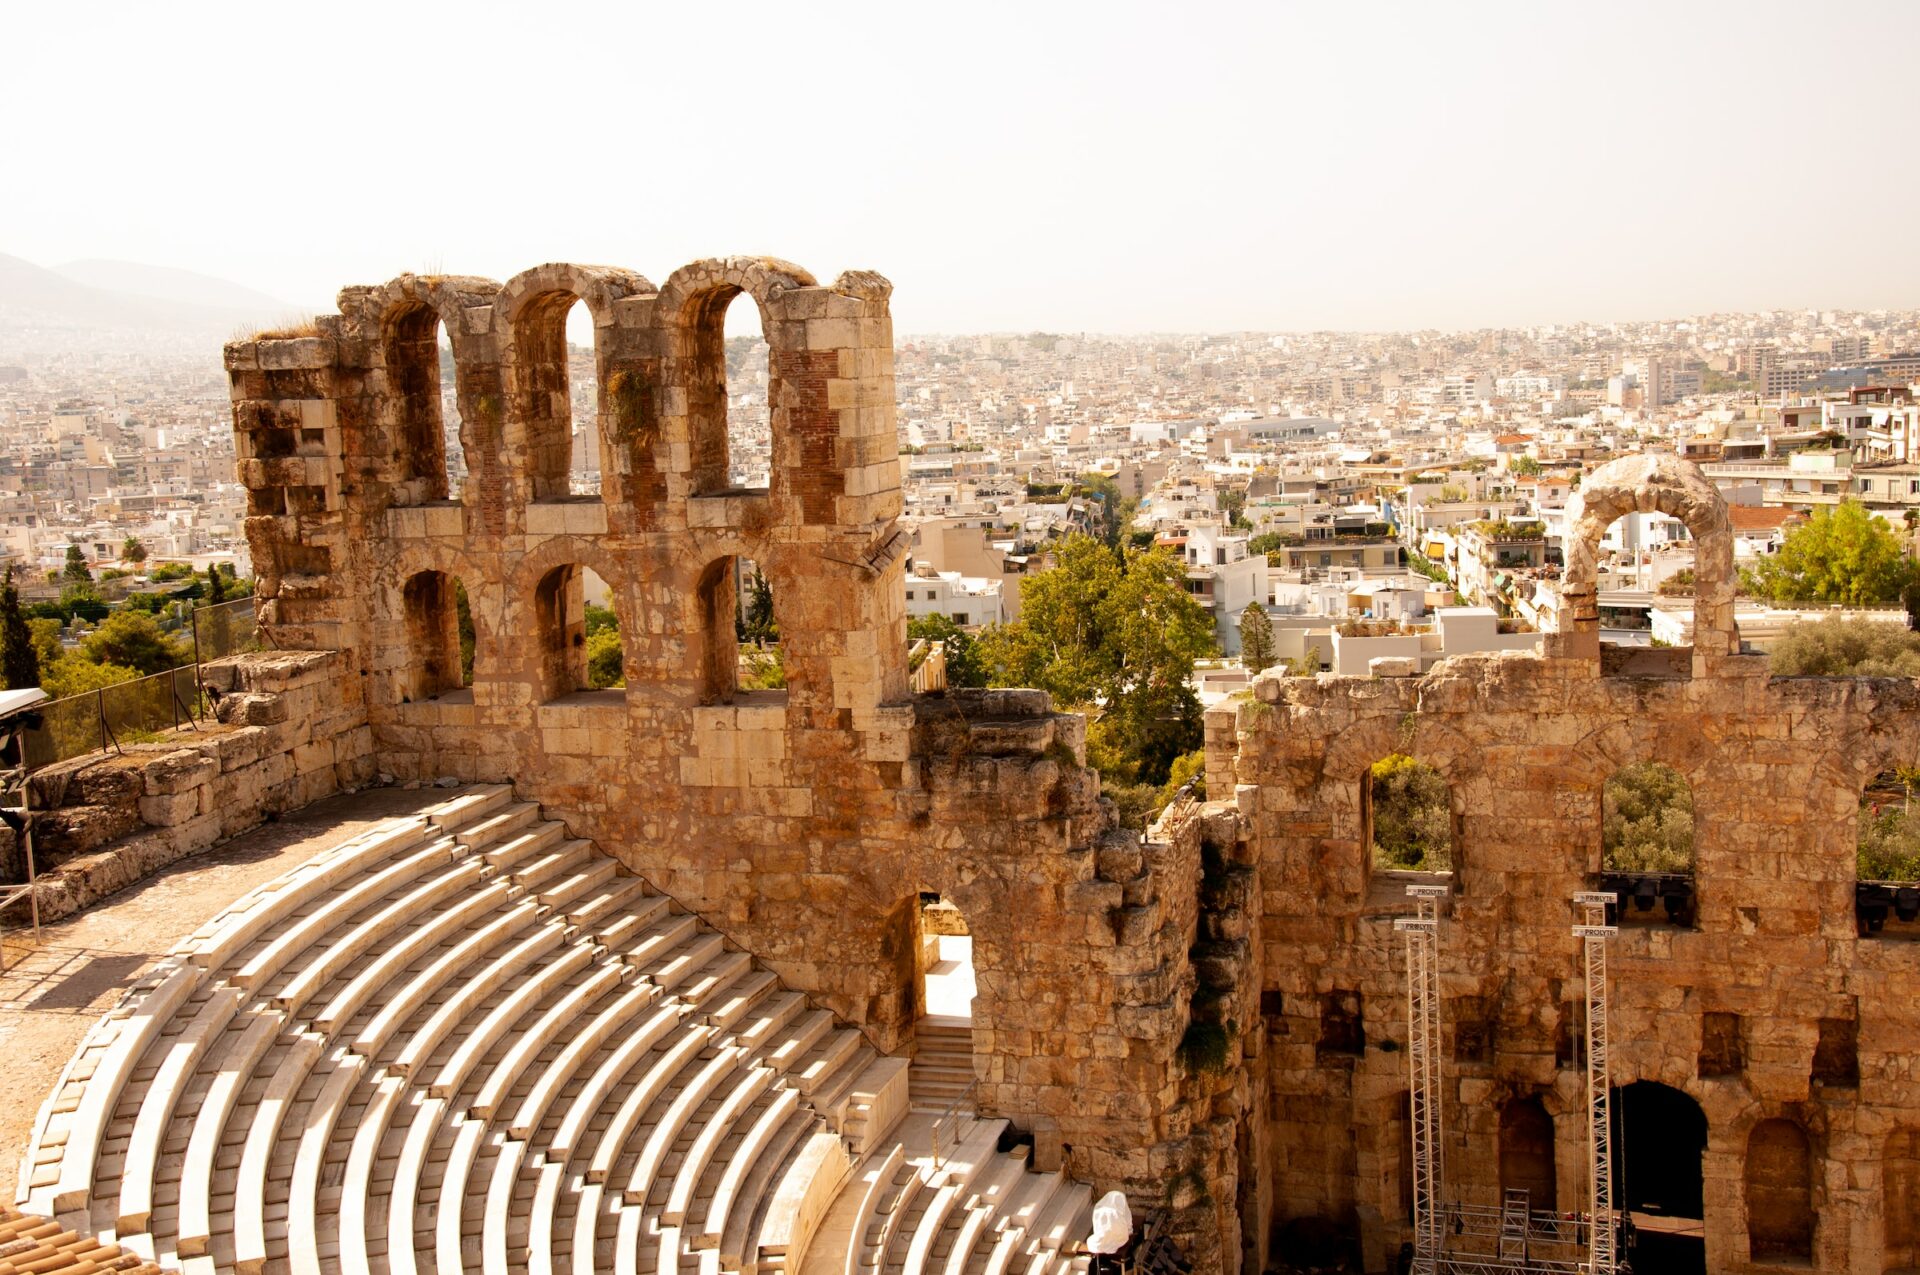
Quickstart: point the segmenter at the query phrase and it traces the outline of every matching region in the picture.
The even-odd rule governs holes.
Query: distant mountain
[[[51,272],[86,287],[176,304],[257,315],[262,321],[275,320],[300,310],[298,306],[228,280],[181,269],[113,260],[87,259],[53,267]]]
[[[55,270],[0,253],[0,328],[56,328],[75,333],[141,331],[200,337],[230,337],[243,328],[279,322],[300,312],[298,307],[228,281],[180,270],[129,263],[98,261],[75,262]]]

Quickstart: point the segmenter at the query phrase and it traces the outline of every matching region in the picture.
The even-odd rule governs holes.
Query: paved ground
[[[452,795],[445,790],[378,789],[326,799],[176,864],[43,931],[37,948],[28,929],[10,930],[4,936],[4,967],[0,978],[0,1199],[12,1200],[20,1161],[39,1107],[94,1020],[113,1005],[124,988],[183,937],[239,897],[329,847],[384,819],[413,814]]]

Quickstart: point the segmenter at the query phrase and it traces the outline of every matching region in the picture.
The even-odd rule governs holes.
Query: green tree
[[[1251,673],[1257,673],[1273,665],[1276,661],[1275,642],[1272,625],[1264,607],[1258,600],[1249,603],[1241,615],[1238,625],[1241,637],[1240,663]]]
[[[779,641],[779,632],[770,585],[757,563],[748,582],[746,606],[741,621],[741,639],[762,645]]]
[[[153,616],[141,612],[121,611],[110,616],[80,643],[80,654],[87,660],[96,664],[125,666],[145,675],[162,672],[191,662],[188,650],[162,630]]]
[[[1201,709],[1190,684],[1195,659],[1215,650],[1211,617],[1185,590],[1185,568],[1166,550],[1113,549],[1086,536],[1071,536],[1058,545],[1054,569],[1023,578],[1020,620],[986,631],[978,643],[993,684],[1047,689],[1061,705],[1097,709],[1095,727],[1107,746],[1096,753],[1102,774],[1128,782],[1164,784],[1174,759],[1200,745]],[[1090,727],[1090,759],[1096,756]]]
[[[612,609],[587,602],[584,608],[584,627],[586,635],[590,638],[596,634],[608,630],[618,632],[619,628],[618,615]]]
[[[208,606],[217,606],[226,600],[226,586],[219,564],[210,564],[207,570],[207,588],[206,597]]]
[[[739,674],[738,688],[745,691],[782,689],[787,686],[783,656],[778,647],[750,647],[742,649],[742,667]]]
[[[1830,616],[1817,621],[1792,623],[1769,651],[1769,669],[1774,676],[1841,676],[1920,677],[1920,636],[1896,624],[1867,619]]]
[[[130,535],[123,541],[121,556],[124,561],[139,564],[144,562],[147,556],[147,552],[143,542],[136,536]]]
[[[1760,558],[1752,574],[1755,588],[1776,602],[1812,601],[1858,605],[1896,601],[1920,573],[1906,555],[1899,534],[1856,501],[1846,500],[1831,509],[1817,509],[1809,520],[1788,534],[1777,553]]]
[[[59,608],[66,616],[83,619],[91,623],[96,623],[106,618],[112,608],[100,597],[96,587],[91,580],[69,582],[62,590]]]
[[[1513,458],[1509,464],[1509,471],[1516,476],[1535,476],[1541,473],[1541,466],[1539,461],[1531,455],[1520,455]]]
[[[944,645],[948,687],[975,688],[987,685],[986,672],[980,661],[974,639],[945,615],[935,613],[909,619],[907,634],[910,643],[922,639],[941,641]]]
[[[476,633],[468,597],[464,583],[455,579],[455,599],[457,628],[461,650],[462,672],[462,686],[471,686],[476,646]]]
[[[1452,870],[1451,845],[1452,815],[1449,785],[1436,769],[1403,753],[1392,753],[1373,764],[1368,775],[1374,861],[1380,866],[1435,871]]]
[[[1912,800],[1915,786],[1920,784],[1920,766],[1898,766],[1876,777],[1862,794],[1857,819],[1857,862],[1859,880],[1912,882],[1920,879],[1920,822],[1913,819]]]
[[[41,685],[50,697],[57,699],[101,689],[140,677],[138,670],[121,665],[97,663],[70,652],[43,668]]]
[[[624,686],[624,654],[618,627],[603,627],[588,634],[586,646],[589,685],[597,689]]]
[[[63,654],[61,635],[64,626],[61,620],[54,618],[29,617],[27,621],[30,637],[40,668],[44,669]]]
[[[0,584],[0,678],[7,689],[27,689],[40,685],[40,661],[13,577],[13,571],[9,565]]]
[[[1221,512],[1227,515],[1228,526],[1235,528],[1245,527],[1249,525],[1244,513],[1246,498],[1246,489],[1238,487],[1221,488],[1217,494],[1217,502]]]
[[[1606,779],[1603,789],[1602,863],[1608,870],[1628,872],[1688,872],[1693,863],[1693,812],[1690,787],[1675,769],[1657,762],[1641,762],[1622,766]]]
[[[1274,557],[1285,543],[1284,537],[1278,532],[1264,532],[1250,538],[1248,544],[1248,553],[1268,556],[1269,565],[1282,565],[1274,561]]]
[[[62,574],[62,579],[76,583],[91,583],[93,578],[87,560],[79,546],[70,544],[66,550],[64,568]]]
[[[149,579],[157,583],[189,578],[194,574],[191,567],[185,563],[169,562],[158,564],[149,574]]]

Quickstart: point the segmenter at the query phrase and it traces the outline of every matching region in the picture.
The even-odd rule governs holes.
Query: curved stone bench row
[[[905,1107],[906,1062],[877,1057],[856,1031],[838,1024],[594,848],[495,786],[467,791],[418,818],[393,821],[325,853],[237,903],[191,936],[92,1031],[39,1116],[20,1195],[23,1208],[102,1236],[166,1268],[200,1272],[451,1272],[738,1271],[792,1267],[858,1155]]]
[[[1087,1270],[1090,1260],[1081,1247],[1091,1228],[1092,1189],[1061,1175],[1030,1172],[1025,1147],[1002,1153],[996,1146],[1007,1125],[1004,1120],[978,1120],[958,1131],[959,1140],[936,1168],[929,1158],[914,1162],[898,1145],[881,1161],[861,1202],[847,1256],[844,1275],[1056,1275]]]

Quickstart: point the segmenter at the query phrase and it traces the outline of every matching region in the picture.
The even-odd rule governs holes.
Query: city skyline
[[[340,280],[375,283],[407,270],[506,275],[546,255],[664,271],[671,262],[752,246],[816,269],[878,268],[894,281],[901,334],[1042,330],[1113,333],[1469,330],[1761,311],[1906,309],[1920,280],[1920,250],[1901,226],[1920,179],[1886,162],[1908,113],[1896,80],[1870,73],[1863,52],[1920,34],[1920,9],[1857,3],[1786,30],[1781,6],[1615,7],[1606,19],[1503,5],[1441,12],[1386,6],[1328,14],[1294,6],[1213,10],[1170,27],[1154,9],[971,11],[966,22],[845,8],[825,22],[761,8],[636,15],[592,6],[535,14],[344,10],[325,25],[213,6],[190,33],[168,13],[126,8],[106,26],[49,10],[15,16],[18,55],[0,95],[16,122],[14,171],[31,197],[10,207],[0,249],[46,266],[81,258],[121,258],[213,274],[321,310]],[[74,65],[110,91],[75,94]]]

